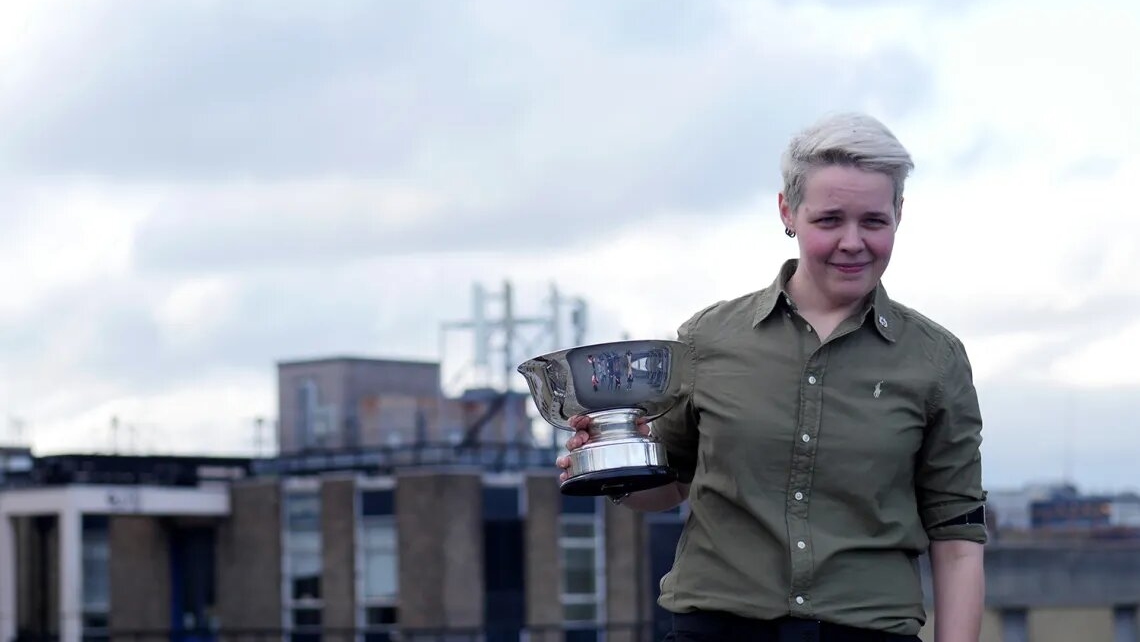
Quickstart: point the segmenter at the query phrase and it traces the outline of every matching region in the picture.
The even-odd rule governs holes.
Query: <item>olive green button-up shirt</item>
[[[917,634],[926,620],[917,558],[933,539],[987,540],[984,524],[946,524],[984,505],[980,460],[981,418],[970,366],[963,345],[954,335],[912,310],[889,299],[881,285],[858,314],[843,322],[823,344],[787,297],[786,284],[797,264],[787,261],[770,288],[703,309],[679,328],[679,340],[688,345],[695,373],[687,403],[652,424],[653,435],[666,445],[670,465],[690,484],[689,515],[678,544],[674,566],[661,581],[660,606],[672,611],[717,610],[754,618],[801,617],[902,634]]]

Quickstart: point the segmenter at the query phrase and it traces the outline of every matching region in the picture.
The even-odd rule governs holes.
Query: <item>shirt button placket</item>
[[[812,357],[804,374],[801,387],[802,402],[801,422],[797,428],[797,439],[789,490],[790,500],[788,510],[789,541],[792,566],[791,591],[789,596],[793,613],[809,616],[811,609],[808,597],[812,575],[808,518],[808,503],[805,491],[811,489],[816,443],[814,436],[817,432],[820,420],[822,395],[822,376],[818,359],[826,352],[826,348]]]

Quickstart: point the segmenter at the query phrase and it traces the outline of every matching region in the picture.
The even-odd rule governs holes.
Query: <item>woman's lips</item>
[[[845,274],[856,274],[862,271],[869,265],[868,263],[850,264],[846,264],[832,263],[831,265],[839,271]]]

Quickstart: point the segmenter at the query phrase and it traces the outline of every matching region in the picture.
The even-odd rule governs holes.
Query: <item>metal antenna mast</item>
[[[523,382],[516,369],[519,362],[537,353],[564,349],[564,325],[569,323],[575,345],[584,344],[586,333],[587,305],[584,299],[576,297],[566,298],[552,283],[542,312],[532,316],[520,316],[517,312],[514,289],[510,281],[504,281],[500,292],[490,291],[477,282],[473,286],[471,319],[441,323],[439,346],[441,370],[446,363],[446,336],[449,331],[459,330],[469,332],[473,341],[473,362],[465,363],[457,370],[467,388],[497,389],[504,394],[519,390]],[[519,410],[508,403],[505,417],[507,438],[514,441],[519,435],[518,427],[527,418],[514,416]],[[529,428],[522,433],[530,434]],[[444,387],[441,381],[441,396]],[[471,376],[463,377],[468,371]]]
[[[586,301],[579,297],[564,297],[554,284],[550,285],[545,312],[531,316],[519,316],[517,312],[514,289],[510,281],[504,281],[501,291],[493,292],[476,282],[472,289],[472,313],[469,319],[442,323],[440,331],[440,360],[446,360],[446,333],[457,330],[470,332],[473,342],[473,360],[467,364],[472,370],[467,387],[480,387],[497,389],[505,391],[515,389],[520,383],[515,369],[520,361],[535,352],[551,351],[565,348],[563,330],[565,325],[570,325],[573,346],[585,343],[588,307]]]

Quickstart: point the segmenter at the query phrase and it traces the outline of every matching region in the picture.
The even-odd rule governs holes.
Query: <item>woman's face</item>
[[[806,277],[805,282],[828,303],[837,306],[847,305],[861,299],[877,286],[890,261],[896,230],[901,214],[893,210],[894,190],[891,178],[885,174],[847,166],[831,165],[812,170],[805,181],[802,202],[796,211],[792,212],[781,194],[779,203],[782,218],[786,227],[796,232],[800,250],[800,264]]]

